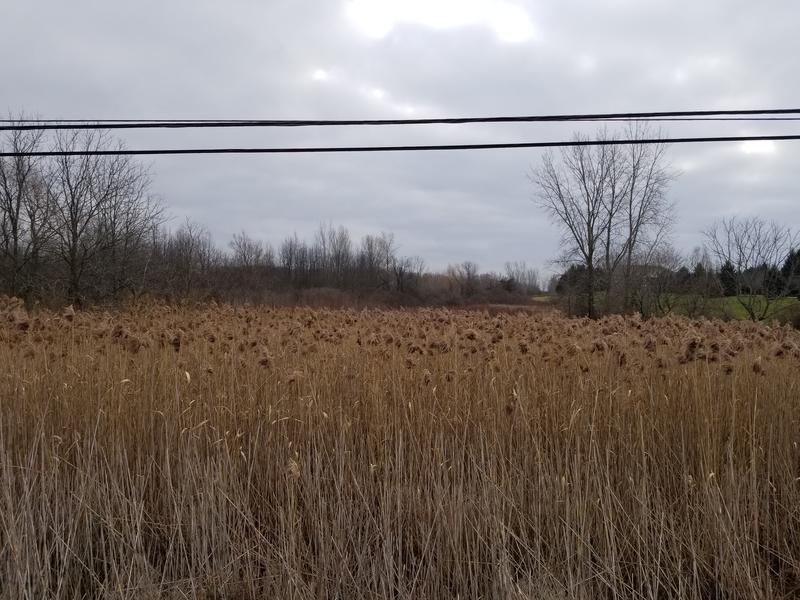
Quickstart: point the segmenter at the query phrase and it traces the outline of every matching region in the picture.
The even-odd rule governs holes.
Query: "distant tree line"
[[[404,303],[522,302],[540,290],[537,272],[522,263],[509,263],[504,274],[481,274],[471,261],[452,266],[442,273],[428,273],[421,258],[402,255],[392,233],[370,234],[355,242],[346,228],[323,224],[310,241],[291,234],[275,247],[243,232],[235,235],[226,249],[217,246],[205,226],[189,221],[170,231],[162,204],[152,191],[148,169],[128,156],[87,156],[23,157],[0,158],[0,293],[23,298],[29,303],[72,303],[78,305],[113,302],[148,295],[171,300],[212,298],[261,302],[309,302],[330,303],[354,301]],[[10,131],[2,142],[3,149],[22,153],[51,148],[66,151],[115,149],[122,147],[104,131],[60,132],[48,139],[39,131]]]
[[[224,300],[292,304],[334,305],[355,303],[417,305],[421,304],[524,303],[541,290],[537,271],[521,263],[508,263],[504,274],[480,273],[476,264],[468,262],[450,266],[442,273],[428,272],[421,257],[402,255],[392,233],[367,234],[356,243],[346,228],[323,223],[309,241],[292,234],[275,246],[254,238],[244,231],[234,235],[227,249],[216,247],[207,229],[188,221],[173,232],[161,232],[152,245],[151,267],[143,279],[142,289],[155,296],[172,300],[183,298],[212,298]]]

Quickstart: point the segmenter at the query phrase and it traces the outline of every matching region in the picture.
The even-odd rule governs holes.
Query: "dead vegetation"
[[[383,311],[148,306],[116,314],[66,311],[28,314],[20,303],[6,300],[0,310],[0,598],[384,598],[794,598],[800,589],[800,404],[800,333],[788,329],[745,323],[612,317],[595,321],[540,315],[437,310]]]

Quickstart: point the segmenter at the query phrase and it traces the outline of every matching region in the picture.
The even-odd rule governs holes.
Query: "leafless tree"
[[[365,280],[365,284],[370,287],[389,289],[393,282],[392,267],[395,257],[396,246],[392,234],[382,233],[378,235],[367,235],[362,239],[358,253],[357,261],[359,270]]]
[[[602,260],[605,288],[605,312],[612,312],[615,300],[614,287],[618,265],[625,254],[625,246],[626,232],[624,227],[626,203],[628,193],[629,175],[624,162],[624,146],[611,145],[606,148],[607,170],[607,180],[604,186],[605,190],[602,196],[602,207],[606,214],[604,220],[604,229],[602,237]],[[598,133],[598,139],[607,140],[612,140],[608,133],[604,130]]]
[[[367,235],[362,238],[359,248],[357,260],[358,270],[367,281],[377,281],[378,277],[383,261],[380,252],[379,237],[372,235]]]
[[[352,242],[348,230],[341,226],[329,234],[329,258],[330,270],[336,284],[340,285],[344,284],[352,268]]]
[[[201,225],[188,219],[175,233],[172,242],[173,264],[179,267],[174,279],[183,281],[183,292],[187,297],[201,288],[201,282],[211,269],[218,261],[218,252],[214,245],[209,231]]]
[[[527,294],[533,294],[541,292],[541,284],[538,271],[536,269],[528,267],[523,260],[522,262],[507,262],[505,265],[506,277],[511,280]]]
[[[639,291],[635,296],[639,307],[639,312],[646,316],[652,314],[663,316],[671,313],[678,307],[682,292],[679,288],[678,278],[680,269],[685,266],[685,258],[669,244],[664,244],[648,254],[646,261],[641,261],[644,266],[638,279],[632,270],[628,284],[637,287]]]
[[[233,253],[233,260],[235,266],[247,269],[253,269],[262,266],[270,266],[271,252],[268,252],[263,243],[250,237],[246,232],[243,231],[234,235],[229,245]]]
[[[479,269],[476,263],[470,261],[466,261],[457,265],[450,265],[447,270],[447,274],[458,287],[459,294],[464,298],[469,298],[475,295],[478,290],[479,276]]]
[[[394,287],[397,292],[404,293],[411,292],[414,285],[420,278],[425,271],[424,261],[418,257],[401,257],[393,259],[391,272],[394,274]]]
[[[687,316],[694,317],[713,313],[712,300],[720,296],[721,290],[710,256],[704,248],[697,247],[688,255],[683,255],[668,244],[662,244],[658,249],[642,259],[637,258],[634,262],[631,279],[632,289],[631,302],[642,315],[664,315],[679,311]]]
[[[394,238],[394,234],[390,233],[382,232],[377,239],[377,245],[379,261],[381,272],[387,274],[391,273],[394,264],[397,259],[398,245]],[[391,281],[387,280],[386,285],[390,285]],[[420,267],[420,271],[424,270]]]
[[[45,193],[40,160],[29,156],[0,158],[0,277],[4,283],[3,288],[11,295],[27,294],[38,275],[41,255],[48,236],[49,205]],[[41,148],[43,135],[41,130],[10,131],[1,146],[11,152],[20,153],[32,152]]]
[[[57,157],[49,163],[46,178],[49,199],[53,207],[51,222],[56,254],[66,268],[66,294],[70,300],[81,303],[87,290],[86,276],[107,266],[103,259],[120,249],[117,265],[123,270],[133,246],[142,243],[157,223],[161,213],[158,203],[146,193],[149,181],[146,169],[127,156],[75,156],[66,155]],[[55,149],[62,151],[96,151],[111,148],[113,143],[105,131],[60,132],[55,139]]]
[[[124,175],[128,180],[128,186],[120,188],[103,207],[97,232],[102,253],[97,259],[95,279],[100,295],[104,297],[117,297],[122,291],[134,292],[138,282],[138,275],[145,270],[150,259],[150,243],[163,221],[163,210],[159,201],[153,196],[147,193],[149,178],[145,170],[135,166]]]
[[[610,144],[603,146],[576,146],[563,149],[557,157],[552,153],[545,154],[541,167],[533,171],[531,178],[538,190],[538,203],[563,230],[562,244],[565,263],[580,263],[586,268],[585,281],[588,314],[596,316],[595,295],[598,286],[597,271],[600,267],[605,277],[606,309],[611,311],[615,297],[613,291],[618,270],[623,265],[623,309],[630,306],[630,282],[636,257],[643,256],[660,244],[671,223],[672,209],[664,194],[673,175],[665,161],[666,146],[662,144]],[[635,140],[653,136],[646,127],[632,126],[627,133],[628,139]],[[615,140],[605,131],[599,131],[596,138],[608,141]]]
[[[691,253],[684,261],[683,267],[678,271],[680,296],[679,300],[682,310],[687,316],[692,317],[709,314],[711,306],[712,299],[721,295],[721,287],[715,272],[712,258],[707,249],[703,247],[695,247]]]
[[[603,236],[607,234],[611,216],[608,209],[609,184],[615,153],[612,146],[575,146],[562,149],[558,159],[551,151],[544,155],[541,167],[532,172],[531,179],[538,189],[538,203],[563,230],[562,245],[565,251],[563,263],[580,262],[586,267],[586,294],[588,315],[594,319],[596,315],[595,299],[597,262],[602,251]]]
[[[275,255],[271,245],[251,237],[243,231],[234,235],[229,245],[232,254],[226,258],[226,278],[229,282],[228,291],[233,295],[243,296],[247,294],[248,299],[256,299],[271,286],[274,280]]]
[[[384,232],[378,235],[368,235],[364,236],[354,257],[351,261],[358,274],[358,279],[361,285],[367,288],[389,290],[393,285],[394,277],[392,272],[396,254],[397,247],[392,234]]]
[[[673,223],[674,204],[667,199],[666,194],[667,188],[676,175],[667,162],[665,156],[667,144],[632,144],[624,146],[622,150],[622,157],[624,176],[624,216],[625,224],[623,241],[621,246],[624,259],[623,298],[626,308],[630,301],[632,269],[636,255],[647,255],[656,250]],[[628,139],[634,140],[660,137],[660,132],[653,133],[646,124],[632,124],[628,131]]]
[[[753,321],[763,320],[771,314],[776,304],[790,292],[786,279],[781,276],[780,269],[800,240],[797,233],[789,227],[755,217],[741,219],[732,217],[720,221],[704,232],[708,248],[720,267],[727,263],[733,267],[736,297],[738,302]]]
[[[605,229],[603,236],[603,268],[605,279],[605,305],[608,312],[616,309],[631,310],[636,303],[631,296],[633,280],[648,270],[648,257],[657,250],[670,230],[673,220],[674,206],[666,197],[667,188],[675,175],[666,161],[667,144],[620,144],[608,146],[608,179],[606,183],[603,207],[606,212]],[[630,124],[624,135],[626,141],[660,138],[660,132],[652,131],[646,123]],[[605,130],[597,134],[598,139],[614,141]],[[615,291],[618,278],[622,280],[622,292],[619,296]]]
[[[293,281],[297,278],[301,263],[301,255],[304,245],[296,233],[286,238],[281,244],[278,253],[278,260],[279,264],[284,271],[288,281]]]

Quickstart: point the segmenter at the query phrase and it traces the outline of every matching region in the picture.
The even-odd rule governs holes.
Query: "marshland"
[[[443,309],[369,310],[247,307],[211,303],[179,306],[145,303],[114,311],[27,311],[21,302],[6,299],[0,321],[0,595],[5,598],[385,598],[794,598],[800,585],[800,427],[800,332],[787,326],[674,317],[644,320],[638,317],[568,318],[556,313]]]

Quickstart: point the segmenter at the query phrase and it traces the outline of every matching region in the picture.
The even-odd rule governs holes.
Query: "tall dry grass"
[[[611,318],[597,322],[556,317],[420,310],[416,311],[276,310],[210,306],[190,308],[147,307],[122,313],[30,314],[7,300],[0,316],[0,584],[1,598],[790,598],[800,592],[800,335],[787,329],[736,323]]]

